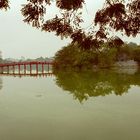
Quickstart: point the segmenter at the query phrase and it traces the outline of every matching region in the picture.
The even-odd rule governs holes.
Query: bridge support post
[[[20,64],[18,64],[18,65],[19,75],[20,73]]]
[[[36,74],[38,74],[38,62],[36,65]]]
[[[42,73],[44,73],[44,64],[42,64]]]
[[[7,74],[9,74],[9,64],[7,67]]]
[[[49,71],[49,62],[48,64],[48,73]]]
[[[13,75],[15,72],[15,66],[13,64]]]
[[[24,74],[26,74],[26,64],[24,64]]]
[[[32,74],[32,64],[30,64],[30,74]]]

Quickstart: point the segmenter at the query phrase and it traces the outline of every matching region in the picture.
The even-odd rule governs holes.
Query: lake
[[[1,75],[0,78],[0,140],[139,140],[140,138],[140,71],[121,71],[101,70],[99,71],[92,71],[74,72],[68,71],[62,72],[58,72],[53,75],[39,76],[35,77],[29,76],[24,76],[20,77],[16,76]]]

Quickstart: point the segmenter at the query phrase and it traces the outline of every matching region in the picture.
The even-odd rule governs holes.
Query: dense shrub
[[[111,49],[106,49],[102,51],[102,52],[98,54],[98,66],[100,67],[104,67],[102,68],[106,67],[109,67],[113,65],[116,60],[117,50],[116,48],[109,48]]]
[[[133,50],[133,59],[138,62],[140,63],[140,45],[139,47],[135,47]]]
[[[97,67],[104,68],[108,68],[112,66],[113,66],[116,61],[121,61],[134,60],[140,62],[140,48],[138,45],[137,47],[129,46],[126,44],[125,44],[121,46],[116,46],[110,47],[108,43],[103,43],[99,50],[82,50],[77,44],[73,45],[71,44],[67,46],[62,48],[61,50],[56,53],[54,61],[54,68],[57,69],[65,68],[66,69],[76,68],[81,69],[90,69],[96,66]]]
[[[132,59],[133,59],[133,48],[128,46],[128,44],[127,46],[126,44],[118,48],[117,53],[116,59],[117,58],[116,60],[119,61],[126,61]]]
[[[87,50],[85,51],[82,50],[75,45],[76,46],[70,45],[66,46],[68,47],[63,47],[61,50],[56,53],[54,63],[54,68],[78,68],[80,69],[84,67],[85,68],[91,68],[93,65],[98,63],[97,57],[97,53],[94,51]]]

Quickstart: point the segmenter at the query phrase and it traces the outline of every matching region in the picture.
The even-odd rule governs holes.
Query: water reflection
[[[9,77],[7,76],[16,77],[20,77],[18,78],[27,77],[32,77],[37,78],[46,77],[50,76],[48,77],[52,76],[50,77],[54,76],[52,72],[48,72],[46,73],[39,73],[35,74],[34,72],[33,74],[25,73],[27,74],[23,73],[13,73],[15,74],[11,73],[6,73],[0,74],[1,78],[0,76],[0,91],[3,87],[3,82],[2,78],[3,76],[6,77],[4,76]],[[32,82],[31,84],[33,84]]]
[[[6,73],[0,74],[0,76],[7,76],[20,77],[20,78],[23,77],[42,77],[53,76],[53,73],[52,72],[49,72],[45,73],[31,73],[33,74],[27,73],[13,73],[15,74],[11,73]]]
[[[79,100],[81,103],[83,100],[87,100],[90,97],[103,96],[110,95],[108,94],[122,95],[128,92],[128,91],[131,87],[131,85],[135,85],[140,86],[140,72],[138,71],[132,74],[126,73],[121,73],[116,71],[106,70],[99,70],[101,71],[92,72],[94,71],[78,72],[70,72],[72,71],[66,72],[59,72],[55,73],[56,77],[56,84],[64,90],[67,91],[69,91],[70,94],[73,94],[74,98]]]
[[[6,76],[21,77],[19,78],[26,77],[36,77],[34,78],[43,77],[54,76],[55,74],[56,80],[56,84],[60,87],[65,91],[69,91],[70,94],[73,94],[74,99],[78,99],[81,102],[88,99],[90,97],[105,96],[110,94],[121,95],[128,93],[128,91],[131,87],[132,85],[139,86],[140,86],[140,71],[136,71],[132,73],[124,71],[116,70],[118,71],[110,70],[100,70],[98,71],[85,71],[81,72],[67,71],[61,71],[53,73],[52,72],[44,73],[32,74],[26,73],[20,73],[11,74],[13,73],[4,74],[0,74],[0,76]],[[2,89],[3,85],[2,78],[0,78],[0,90]]]
[[[136,88],[136,95],[133,90],[129,92],[128,96],[117,98],[114,96],[109,96],[106,98],[99,98],[93,102],[92,100],[88,100],[85,104],[79,104],[78,100],[81,101],[88,99],[88,97],[100,96],[104,96],[108,94],[114,94],[121,95],[127,92],[131,85],[140,85],[140,78],[139,80],[140,73],[131,74],[122,73],[122,71],[119,71],[120,74],[112,71],[103,71],[94,72],[88,71],[90,72],[63,72],[55,73],[56,77],[23,77],[19,78],[12,75],[6,76],[0,76],[3,81],[3,88],[0,92],[0,118],[1,122],[0,129],[0,140],[133,140],[140,140],[140,132],[139,134],[140,126],[139,124],[140,120],[140,110],[139,112],[140,101],[139,103],[140,96],[139,92],[140,88],[135,87],[131,89]],[[73,100],[66,91],[69,91],[77,100],[73,101]],[[62,90],[56,85],[59,85],[63,90]],[[2,85],[2,81],[0,80],[0,85]]]

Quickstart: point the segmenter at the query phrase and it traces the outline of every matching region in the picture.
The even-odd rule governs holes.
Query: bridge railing
[[[20,75],[21,71],[21,66],[25,67],[22,69],[24,69],[24,73],[25,75],[28,69],[27,68],[28,66],[29,70],[30,74],[32,74],[32,67],[35,66],[35,70],[37,75],[39,71],[39,67],[40,65],[42,70],[41,71],[43,74],[45,70],[46,65],[47,67],[47,72],[49,72],[51,67],[53,64],[53,62],[44,61],[44,62],[35,61],[31,61],[29,62],[17,62],[5,63],[1,63],[0,66],[0,72],[1,74],[4,73],[10,74],[11,70],[12,70],[13,75],[17,70],[18,69],[18,72]],[[15,68],[16,66],[17,68]]]

